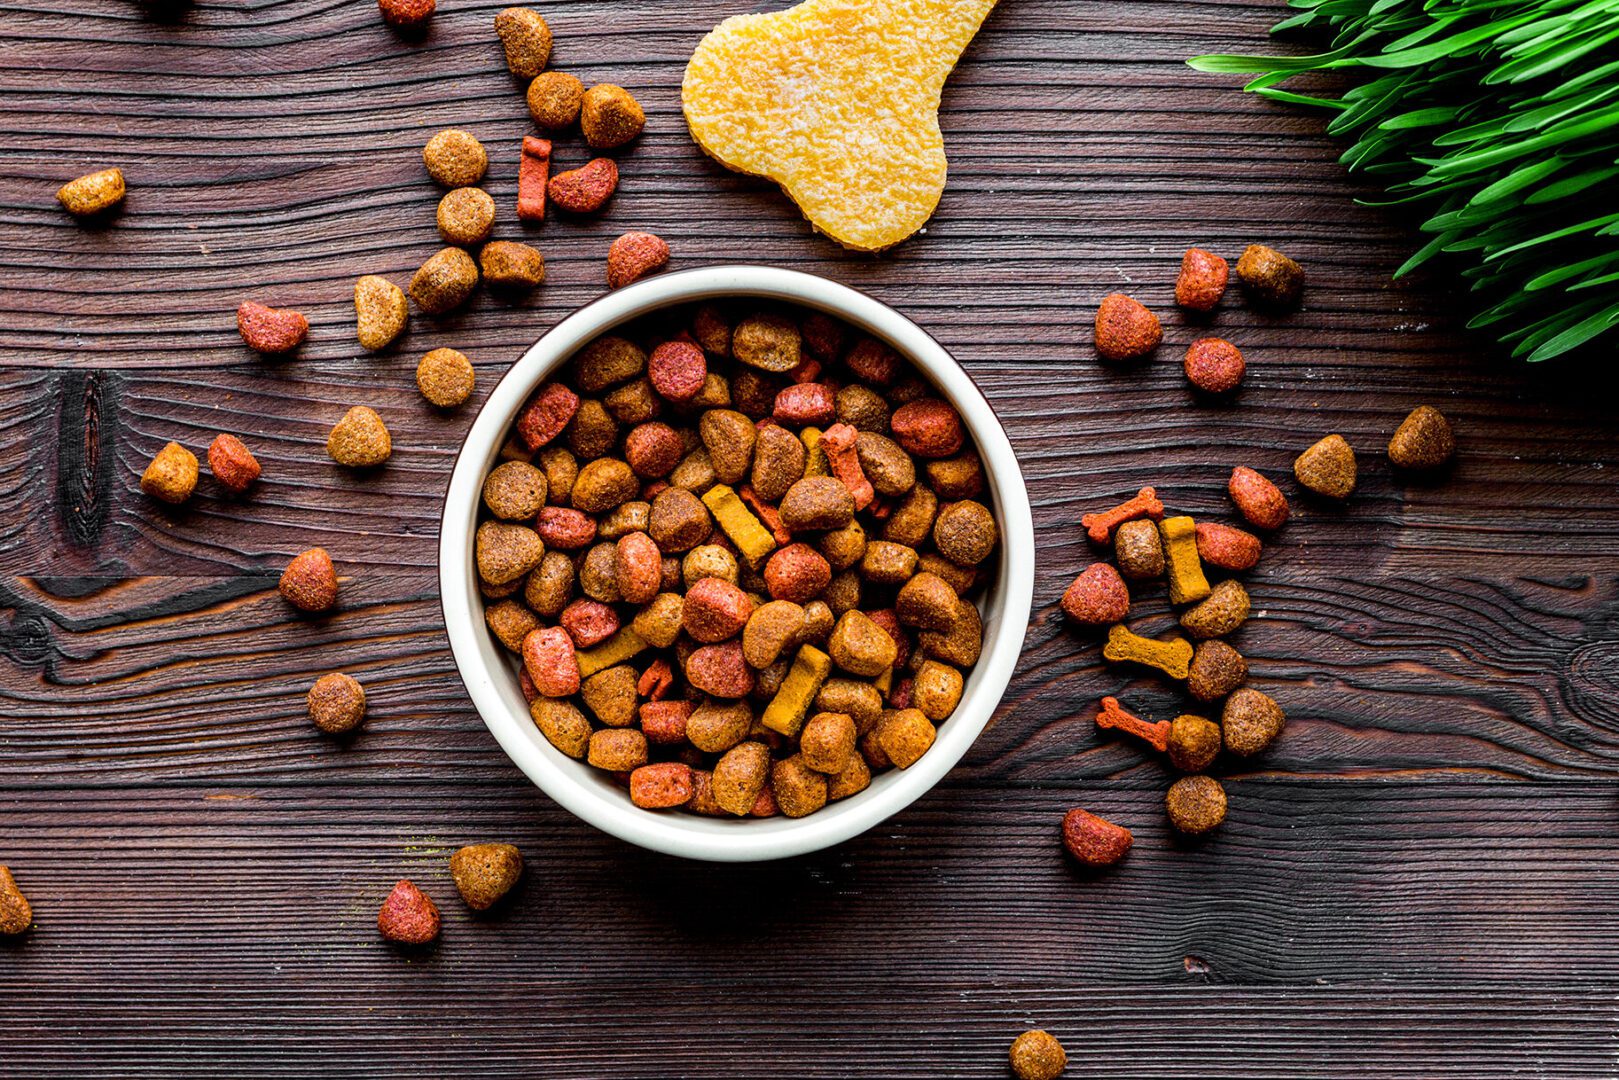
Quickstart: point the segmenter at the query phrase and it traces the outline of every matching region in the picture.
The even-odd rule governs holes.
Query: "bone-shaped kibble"
[[[778,181],[816,228],[848,247],[865,251],[882,250],[917,232],[933,213],[946,182],[946,160],[937,116],[943,83],[996,0],[806,0],[784,11],[727,18],[701,42],[688,65],[683,84],[684,111],[693,136],[703,149],[728,168]]]
[[[1157,668],[1173,679],[1183,680],[1188,677],[1193,648],[1183,637],[1160,641],[1142,637],[1133,633],[1122,624],[1116,624],[1109,629],[1107,641],[1103,649],[1104,659],[1117,662],[1131,662]]]
[[[1167,751],[1171,725],[1169,721],[1150,722],[1129,712],[1122,707],[1116,698],[1108,696],[1103,698],[1096,719],[1097,727],[1117,729],[1141,738],[1161,752]]]

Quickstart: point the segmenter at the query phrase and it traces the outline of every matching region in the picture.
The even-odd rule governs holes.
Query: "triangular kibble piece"
[[[946,182],[946,160],[937,115],[944,82],[996,0],[808,0],[784,11],[727,18],[700,43],[687,67],[683,85],[684,112],[695,140],[728,168],[777,180],[816,228],[849,248],[875,252],[901,241],[922,227],[934,211]]]

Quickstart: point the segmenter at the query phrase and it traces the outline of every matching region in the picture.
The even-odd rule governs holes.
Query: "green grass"
[[[1272,30],[1327,32],[1332,38],[1330,51],[1308,56],[1199,56],[1188,62],[1199,71],[1257,74],[1246,89],[1281,101],[1333,110],[1328,132],[1352,141],[1340,159],[1351,169],[1373,178],[1389,193],[1383,204],[1407,206],[1426,215],[1421,229],[1432,237],[1394,274],[1397,278],[1436,258],[1455,264],[1474,296],[1478,313],[1468,325],[1488,328],[1519,357],[1538,362],[1585,347],[1615,347],[1619,323],[1619,0],[1289,0],[1297,12]],[[1358,81],[1338,97],[1283,90],[1282,84],[1303,73],[1348,70]]]

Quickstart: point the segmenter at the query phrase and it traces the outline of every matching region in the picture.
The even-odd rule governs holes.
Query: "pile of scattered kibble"
[[[1227,640],[1250,616],[1250,597],[1236,576],[1210,583],[1207,570],[1232,576],[1255,567],[1264,545],[1256,534],[1231,525],[1169,514],[1151,486],[1110,510],[1084,515],[1081,522],[1093,544],[1112,548],[1113,563],[1097,561],[1080,573],[1061,598],[1064,613],[1077,624],[1107,628],[1103,657],[1110,662],[1152,669],[1183,686],[1200,711],[1219,712],[1219,722],[1194,712],[1155,722],[1131,713],[1114,697],[1103,697],[1096,718],[1098,726],[1133,734],[1161,753],[1182,776],[1167,790],[1166,807],[1170,824],[1186,835],[1206,834],[1224,822],[1228,801],[1223,786],[1207,772],[1222,752],[1243,759],[1264,751],[1284,729],[1285,711],[1270,696],[1248,685],[1248,661]],[[1136,300],[1114,293],[1103,300],[1095,319],[1095,345],[1103,359],[1120,362],[1148,356],[1163,338],[1158,318]],[[1237,276],[1252,304],[1282,310],[1296,305],[1303,290],[1304,273],[1295,261],[1272,249],[1253,244],[1238,259]],[[1420,405],[1401,424],[1388,444],[1389,459],[1398,468],[1429,471],[1445,465],[1455,448],[1449,423],[1437,409]],[[1293,465],[1298,484],[1319,496],[1340,500],[1353,493],[1358,472],[1354,450],[1340,434],[1330,434],[1302,452]],[[1066,849],[1082,864],[1102,867],[1122,860],[1133,842],[1130,830],[1077,807],[1065,816],[1062,829]],[[1227,491],[1241,517],[1254,529],[1271,534],[1289,520],[1290,504],[1279,486],[1252,468],[1238,465],[1231,473]],[[1207,394],[1229,394],[1240,385],[1245,369],[1240,349],[1221,338],[1192,341],[1184,360],[1188,381]],[[1210,252],[1194,248],[1185,254],[1174,294],[1180,307],[1206,313],[1218,305],[1229,281],[1226,260]],[[1139,636],[1124,625],[1133,604],[1129,587],[1164,580],[1181,627],[1197,645],[1180,636],[1159,640]]]

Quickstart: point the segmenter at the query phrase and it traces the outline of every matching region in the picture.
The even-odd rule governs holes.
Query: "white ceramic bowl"
[[[1031,514],[1025,487],[1010,444],[987,402],[963,370],[930,335],[893,309],[849,287],[801,272],[746,265],[697,269],[656,276],[611,293],[574,312],[536,342],[495,387],[469,431],[451,477],[441,523],[440,566],[441,600],[453,656],[472,700],[491,733],[521,770],[558,803],[594,826],[641,847],[689,858],[716,861],[757,861],[797,855],[828,847],[864,832],[899,811],[930,789],[958,762],[984,728],[1004,692],[1021,649],[1030,613],[1034,560]],[[601,772],[558,752],[536,729],[519,689],[515,660],[487,632],[474,568],[473,543],[482,484],[519,411],[534,389],[583,345],[619,325],[660,308],[699,301],[746,297],[789,302],[828,313],[885,341],[913,363],[960,412],[984,463],[1001,535],[994,580],[981,604],[985,636],[980,662],[969,673],[957,711],[941,725],[935,745],[911,768],[880,773],[867,790],[805,817],[724,820],[677,812],[651,812],[632,806],[625,791]]]

